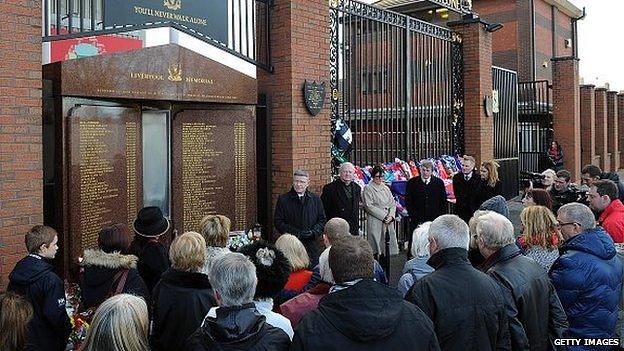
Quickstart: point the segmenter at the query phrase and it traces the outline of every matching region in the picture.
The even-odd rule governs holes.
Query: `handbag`
[[[130,270],[126,268],[118,271],[113,278],[112,282],[111,287],[108,292],[103,301],[111,297],[122,293],[126,283],[129,271]],[[80,312],[79,313],[82,320],[86,322],[90,325],[95,312],[99,306],[99,305],[88,307],[90,308],[84,309],[80,308]]]

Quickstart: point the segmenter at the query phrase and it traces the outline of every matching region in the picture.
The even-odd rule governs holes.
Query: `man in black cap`
[[[163,273],[170,267],[168,249],[163,244],[159,242],[159,237],[169,231],[170,227],[170,223],[164,216],[160,208],[152,206],[142,208],[138,213],[133,225],[135,236],[130,248],[130,252],[138,257],[137,268],[147,287],[150,294]]]

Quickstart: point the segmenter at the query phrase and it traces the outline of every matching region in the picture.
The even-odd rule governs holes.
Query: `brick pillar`
[[[273,204],[258,204],[274,208],[276,196],[289,190],[292,184],[292,173],[298,169],[304,169],[310,172],[311,178],[310,189],[319,194],[322,186],[331,179],[330,134],[330,104],[329,59],[330,39],[329,4],[327,0],[281,0],[274,3],[271,21],[271,48],[274,70],[273,74],[260,70],[258,78],[259,93],[268,94],[271,114],[272,152],[272,180]],[[310,81],[325,82],[327,94],[324,106],[320,113],[313,118],[306,110],[303,93],[303,84],[306,79]]]
[[[600,156],[601,161],[600,166],[604,172],[608,172],[610,168],[610,154],[608,153],[607,134],[607,90],[604,88],[597,88],[595,91],[595,124],[596,132],[595,130],[596,142],[596,154]]]
[[[578,58],[570,57],[553,59],[553,65],[552,69],[553,73],[553,116],[554,138],[562,147],[564,151],[564,167],[571,172],[573,181],[577,181],[581,171],[581,132],[580,109],[579,72],[579,63]]]
[[[624,93],[617,94],[618,108],[618,126],[619,148],[624,147]],[[620,167],[624,167],[624,152],[620,152]]]
[[[485,30],[484,23],[478,18],[472,18],[449,23],[450,27],[461,35],[463,39],[464,71],[464,94],[465,136],[465,154],[472,155],[476,158],[477,162],[493,159],[493,118],[485,116],[484,97],[492,95],[492,45],[491,34]]]
[[[5,25],[0,32],[0,106],[0,291],[5,289],[8,281],[7,277],[17,261],[25,255],[24,234],[34,225],[43,223],[42,196],[42,126],[41,19],[41,1],[16,0],[8,2],[0,2],[0,11]]]
[[[607,120],[608,142],[608,151],[611,155],[611,168],[616,172],[620,167],[619,135],[618,130],[618,112],[617,91],[609,91],[607,94],[607,114],[608,122]]]
[[[594,164],[599,165],[598,160],[595,164],[596,152],[595,127],[595,86],[591,85],[582,85],[580,88],[580,111],[581,133],[581,164],[584,166],[590,164]]]

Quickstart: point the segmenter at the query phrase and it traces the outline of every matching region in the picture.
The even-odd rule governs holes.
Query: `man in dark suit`
[[[420,175],[409,180],[406,187],[406,204],[410,219],[410,234],[408,237],[408,256],[411,252],[412,238],[411,234],[416,227],[424,222],[431,221],[447,212],[447,199],[445,187],[442,180],[432,174],[433,165],[430,161],[426,160],[421,162],[420,167]]]
[[[294,173],[293,180],[293,186],[290,191],[279,196],[276,205],[274,217],[274,224],[278,234],[291,234],[297,237],[303,243],[309,256],[310,262],[310,266],[313,267],[318,263],[318,258],[320,254],[320,248],[319,239],[322,234],[326,220],[325,213],[321,200],[319,196],[307,190],[310,182],[308,171],[299,170]]]
[[[359,209],[361,194],[361,187],[353,181],[355,171],[355,167],[350,162],[345,162],[340,165],[339,173],[340,177],[334,181],[324,186],[322,191],[321,198],[327,219],[338,217],[345,219],[349,224],[351,235],[359,235]]]
[[[462,161],[462,170],[453,176],[453,187],[456,200],[455,209],[455,214],[465,221],[467,223],[480,205],[478,197],[478,192],[481,186],[481,179],[479,174],[475,170],[475,165],[476,163],[474,157],[465,155]]]

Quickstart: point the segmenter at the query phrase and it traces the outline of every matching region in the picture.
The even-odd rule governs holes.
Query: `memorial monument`
[[[233,230],[244,230],[252,227],[256,220],[256,170],[255,106],[257,98],[257,84],[254,78],[175,44],[169,44],[135,51],[60,62],[44,66],[44,80],[48,80],[44,94],[44,171],[45,185],[44,216],[61,234],[59,241],[64,272],[70,272],[83,250],[96,246],[98,232],[103,226],[121,222],[131,225],[138,210],[144,206],[159,206],[172,221],[174,230],[180,233],[191,230],[197,231],[199,221],[207,214],[224,214],[232,220]],[[165,240],[172,240],[170,232]]]

